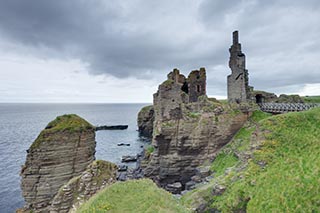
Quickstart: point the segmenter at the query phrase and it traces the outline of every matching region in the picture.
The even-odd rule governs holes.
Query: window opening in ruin
[[[197,85],[197,92],[200,92],[201,90],[201,89],[200,85]]]
[[[188,83],[185,82],[181,88],[181,90],[188,94]]]

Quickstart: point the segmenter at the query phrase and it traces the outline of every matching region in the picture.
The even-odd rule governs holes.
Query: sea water
[[[138,136],[137,127],[137,115],[140,109],[149,104],[0,104],[0,212],[4,213],[15,212],[16,209],[23,206],[24,202],[20,187],[20,170],[26,159],[26,151],[39,134],[50,121],[54,120],[57,116],[65,114],[77,114],[94,125],[129,125],[128,130],[109,130],[96,132],[96,139],[97,143],[96,150],[96,159],[100,159],[110,161],[120,165],[122,155],[134,155],[138,153],[142,150],[141,146],[143,146],[148,142]],[[130,146],[117,146],[118,143],[130,143]]]

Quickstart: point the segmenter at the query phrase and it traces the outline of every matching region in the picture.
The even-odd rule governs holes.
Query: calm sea
[[[119,164],[123,155],[132,155],[136,154],[142,150],[141,146],[146,144],[146,141],[138,137],[136,120],[138,111],[144,106],[149,104],[0,104],[0,208],[2,213],[13,212],[18,208],[23,206],[24,202],[21,193],[19,172],[26,159],[26,151],[41,131],[52,120],[58,115],[74,113],[82,117],[94,125],[106,125],[129,124],[128,130],[103,131],[98,131],[96,134],[97,147],[96,148],[96,159],[101,159],[110,161]],[[130,143],[131,146],[118,147],[116,143]]]

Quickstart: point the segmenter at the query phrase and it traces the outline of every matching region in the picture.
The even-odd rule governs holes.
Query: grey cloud
[[[240,30],[240,41],[246,54],[251,84],[259,89],[270,89],[277,87],[295,85],[302,85],[308,83],[319,83],[319,74],[320,64],[319,60],[320,50],[316,47],[320,46],[320,2],[316,0],[299,1],[295,0],[270,1],[248,0],[215,1],[205,0],[200,2],[191,0],[185,1],[152,1],[134,0],[120,1],[112,0],[108,1],[98,0],[87,1],[83,0],[57,0],[53,1],[33,0],[26,1],[20,0],[11,0],[0,2],[0,31],[2,39],[6,39],[20,44],[39,56],[67,58],[78,58],[88,63],[92,74],[109,74],[122,78],[133,76],[140,78],[148,78],[160,73],[164,74],[176,66],[186,73],[190,70],[205,66],[211,76],[208,80],[208,89],[210,93],[219,94],[225,94],[226,75],[230,72],[227,65],[229,55],[228,50],[231,43],[231,32],[236,29]],[[44,47],[50,49],[55,53],[40,50]]]
[[[217,24],[219,25],[218,30],[222,32],[230,32],[234,29],[240,29],[240,41],[242,44],[243,50],[247,57],[247,65],[250,75],[250,83],[258,89],[272,90],[275,88],[284,88],[287,92],[291,92],[307,83],[319,83],[320,65],[319,57],[320,51],[316,46],[320,46],[320,15],[319,11],[320,7],[320,2],[315,0],[305,1],[291,1],[287,0],[277,1],[261,1],[257,0],[247,1],[237,1],[233,2],[225,1],[218,4],[214,1],[204,0],[201,6],[202,10],[200,18],[203,25],[208,29],[214,30]]]
[[[24,46],[37,49],[44,46],[56,51],[55,56],[59,54],[61,58],[70,57],[75,57],[89,63],[91,72],[96,74],[107,73],[119,77],[135,76],[143,78],[145,71],[161,71],[166,72],[174,66],[178,66],[183,69],[188,67],[193,62],[198,61],[198,65],[203,59],[193,53],[192,49],[199,41],[190,44],[185,41],[179,40],[179,32],[171,38],[168,33],[162,33],[169,29],[159,25],[158,32],[154,30],[153,21],[161,22],[161,15],[166,16],[172,14],[166,14],[166,7],[161,8],[161,4],[136,1],[139,7],[125,8],[134,1],[105,1],[99,0],[89,1],[79,0],[64,1],[60,0],[54,1],[46,1],[38,0],[26,1],[13,0],[0,2],[0,32],[8,38],[15,42],[19,42]],[[164,6],[170,6],[170,1],[164,2]],[[167,12],[175,12],[174,7]],[[189,32],[192,36],[192,28]]]

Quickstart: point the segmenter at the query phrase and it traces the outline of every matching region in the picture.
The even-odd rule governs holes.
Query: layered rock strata
[[[87,170],[80,175],[72,179],[66,184],[61,187],[59,191],[54,198],[51,205],[50,212],[53,213],[58,213],[76,212],[77,208],[83,203],[100,190],[113,183],[116,181],[117,171],[117,167],[115,164],[101,160],[97,160],[99,161],[94,161],[88,166]]]
[[[94,159],[95,149],[96,144],[95,139],[95,130],[93,126],[83,119],[75,115],[64,115],[58,117],[47,125],[47,126],[29,148],[25,164],[22,168],[21,173],[21,186],[26,204],[24,210],[31,210],[34,212],[48,212],[53,198],[58,192],[59,188],[66,183],[72,178],[81,174]]]
[[[204,93],[190,100],[188,91],[184,89],[184,78],[176,69],[173,72],[168,75],[168,79],[160,85],[158,91],[154,95],[154,113],[153,136],[152,144],[155,148],[154,152],[152,153],[146,166],[144,166],[144,175],[153,179],[161,186],[170,190],[171,186],[181,184],[181,190],[185,189],[185,185],[196,172],[196,168],[205,162],[214,159],[217,151],[230,140],[233,136],[241,127],[248,117],[248,111],[234,110],[228,105],[224,105],[214,100],[209,100]],[[171,77],[176,75],[176,79]]]

